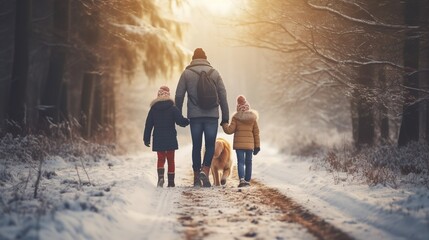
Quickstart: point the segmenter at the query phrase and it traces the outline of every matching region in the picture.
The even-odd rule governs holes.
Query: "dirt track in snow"
[[[187,240],[204,239],[353,239],[348,235],[325,221],[320,217],[316,216],[294,201],[276,190],[254,180],[251,187],[241,188],[236,187],[237,182],[236,177],[231,177],[225,187],[199,188],[188,187],[183,190],[181,199],[175,202],[179,221],[183,228],[182,237]],[[191,186],[191,179],[189,178],[189,186]]]

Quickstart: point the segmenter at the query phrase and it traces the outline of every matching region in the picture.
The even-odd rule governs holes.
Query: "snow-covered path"
[[[60,159],[52,159],[46,163],[47,171],[56,171],[56,176],[41,181],[41,194],[49,199],[48,203],[54,206],[52,213],[45,214],[38,218],[27,219],[24,215],[10,213],[0,218],[0,239],[30,238],[35,239],[214,239],[297,239],[332,238],[345,239],[347,235],[357,239],[426,239],[429,234],[429,194],[426,188],[408,187],[397,189],[380,186],[371,187],[351,182],[335,183],[331,175],[323,170],[310,171],[311,161],[281,154],[268,146],[263,146],[261,153],[254,157],[254,182],[250,188],[239,189],[234,167],[233,176],[229,178],[226,187],[193,188],[191,178],[191,144],[181,146],[176,153],[176,188],[156,188],[156,154],[149,151],[141,154],[116,157],[87,165],[87,170],[92,184],[79,186],[74,163],[65,162]],[[32,200],[23,203],[22,207],[32,208]]]
[[[106,208],[106,214],[110,220],[110,225],[102,235],[98,235],[97,238],[108,239],[117,239],[124,235],[129,239],[225,239],[251,237],[266,239],[315,239],[303,226],[295,223],[290,223],[282,218],[283,212],[274,205],[272,206],[257,202],[261,200],[256,196],[258,187],[237,189],[237,180],[230,178],[226,187],[200,188],[196,189],[192,187],[190,167],[191,163],[186,154],[190,152],[191,146],[186,146],[176,154],[176,188],[156,188],[155,158],[153,153],[126,157],[123,162],[114,164],[110,171],[110,176],[105,175],[102,179],[114,181],[118,179],[115,185],[118,200],[113,202],[112,206]]]
[[[260,196],[266,194],[256,185],[241,190],[237,188],[237,179],[233,176],[229,179],[226,187],[216,187],[208,189],[195,189],[191,187],[191,145],[189,144],[176,151],[176,188],[156,188],[155,154],[150,152],[134,156],[128,156],[123,162],[112,167],[112,180],[117,179],[116,187],[120,197],[125,204],[118,200],[108,213],[115,220],[111,232],[107,231],[105,237],[120,236],[126,234],[132,239],[170,239],[174,238],[195,239],[212,239],[253,237],[267,239],[311,239],[315,237],[302,225],[281,220],[284,213],[276,206],[264,205]],[[354,183],[335,184],[330,174],[322,170],[316,171],[308,171],[311,165],[310,161],[279,154],[273,149],[266,147],[263,152],[254,158],[254,179],[261,183],[274,188],[323,220],[357,239],[375,238],[380,239],[425,239],[429,232],[429,195],[425,189],[415,189],[401,190],[378,186],[372,187]]]

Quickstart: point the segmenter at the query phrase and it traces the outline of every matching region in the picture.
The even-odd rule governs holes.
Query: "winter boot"
[[[204,166],[203,166],[201,171],[199,175],[200,180],[201,180],[203,188],[204,187],[211,187],[211,184],[209,179],[209,175],[210,167]]]
[[[175,181],[174,183],[175,173],[168,173],[168,186],[166,187],[175,187]]]
[[[245,178],[241,178],[238,186],[240,188],[242,187],[249,186],[245,183],[247,182],[243,179]]]
[[[162,168],[158,168],[157,170],[158,174],[158,178],[157,187],[161,187],[162,188],[164,184],[164,170],[166,169]]]
[[[245,185],[246,187],[250,187],[251,183],[250,185],[250,179],[249,181],[245,181]]]
[[[194,187],[200,187],[202,186],[201,181],[199,176],[199,172],[195,171],[194,172]]]

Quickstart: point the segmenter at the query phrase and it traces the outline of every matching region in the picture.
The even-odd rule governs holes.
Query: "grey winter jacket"
[[[195,73],[188,69],[185,69],[181,76],[176,90],[175,101],[177,107],[182,113],[182,109],[185,96],[185,93],[187,93],[187,118],[208,117],[219,118],[219,108],[217,107],[208,110],[202,109],[191,100],[189,99],[197,99],[197,83],[200,77]],[[219,99],[219,103],[222,114],[222,121],[228,121],[229,117],[229,112],[227,100],[227,95],[225,87],[222,79],[218,71],[214,70],[210,76],[215,82],[217,88]],[[195,59],[191,61],[189,67],[193,69],[198,72],[204,71],[208,72],[212,68],[209,62],[205,59]]]

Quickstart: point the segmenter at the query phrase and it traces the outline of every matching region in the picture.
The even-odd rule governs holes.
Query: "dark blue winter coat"
[[[144,139],[143,139],[145,143],[150,143],[150,139],[153,128],[153,138],[152,151],[163,151],[174,150],[178,149],[177,133],[175,128],[175,124],[184,127],[189,124],[189,120],[186,118],[184,118],[178,109],[174,104],[173,100],[169,98],[157,98],[152,102],[151,107],[146,120],[144,134]]]

